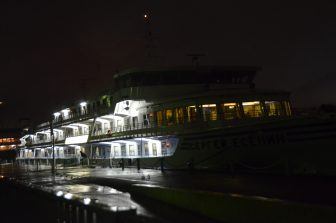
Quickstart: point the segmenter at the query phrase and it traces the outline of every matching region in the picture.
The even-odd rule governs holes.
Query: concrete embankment
[[[301,202],[294,202],[283,199],[275,199],[259,196],[251,196],[239,194],[226,193],[183,188],[158,186],[149,181],[147,183],[139,180],[133,181],[117,179],[99,178],[94,177],[92,178],[86,178],[85,181],[109,186],[113,185],[120,190],[127,191],[135,198],[151,200],[158,205],[169,205],[199,216],[203,216],[207,219],[220,222],[237,223],[249,222],[268,223],[292,223],[304,222],[311,223],[316,222],[321,223],[336,222],[336,207],[331,205],[323,205]]]
[[[131,187],[131,193],[138,195],[143,196],[185,209],[197,213],[201,214],[215,220],[219,221],[237,223],[249,222],[268,223],[270,222],[275,223],[296,223],[300,222],[311,223],[319,223],[336,222],[336,208],[334,207],[314,205],[298,203],[261,197],[246,196],[234,194],[227,194],[204,191],[198,191],[161,187],[149,186],[136,184]]]

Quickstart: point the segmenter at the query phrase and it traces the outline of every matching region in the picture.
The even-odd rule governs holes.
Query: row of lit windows
[[[13,138],[0,138],[0,143],[14,143],[15,141],[15,139]]]
[[[168,109],[161,111],[156,111],[156,120],[158,125],[162,125],[164,121],[169,125],[175,123],[180,124],[186,122],[184,121],[191,122],[196,121],[200,116],[204,121],[227,120],[238,119],[244,117],[255,118],[265,116],[291,116],[291,111],[289,102],[285,101],[281,102],[277,101],[267,101],[263,102],[257,101],[246,102],[238,103],[234,102],[230,103],[214,104],[193,105],[185,107],[180,107],[172,109]]]

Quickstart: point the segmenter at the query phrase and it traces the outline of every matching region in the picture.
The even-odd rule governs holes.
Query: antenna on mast
[[[154,52],[157,47],[155,45],[154,39],[151,26],[151,17],[148,11],[143,14],[143,18],[145,25],[145,42],[146,58],[146,62],[145,60],[146,65],[154,65],[155,59],[159,58],[158,57]]]

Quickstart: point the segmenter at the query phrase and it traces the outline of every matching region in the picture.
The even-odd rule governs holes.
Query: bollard
[[[122,164],[122,171],[124,171],[125,164],[124,163],[124,159],[120,159],[122,160],[121,166]]]
[[[73,223],[73,221],[74,217],[72,209],[73,209],[71,204],[69,204],[68,207],[68,221],[69,223]]]
[[[160,161],[161,172],[164,172],[164,158],[161,158]]]
[[[88,219],[88,214],[86,209],[84,209],[83,212],[83,223],[88,223],[87,217]]]
[[[75,211],[75,221],[76,223],[80,223],[81,222],[80,219],[80,210],[78,206],[76,206]]]
[[[92,215],[92,223],[97,223],[97,216],[95,212],[93,212]]]
[[[138,157],[137,162],[137,170],[140,171],[140,159]]]

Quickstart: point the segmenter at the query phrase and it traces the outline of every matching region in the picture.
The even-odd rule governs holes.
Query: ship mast
[[[156,65],[156,64],[158,57],[155,52],[157,47],[156,47],[153,35],[152,28],[152,23],[151,25],[152,20],[150,15],[148,11],[143,14],[143,19],[145,27],[145,55],[146,53],[145,61],[145,65],[147,66],[151,66]]]

